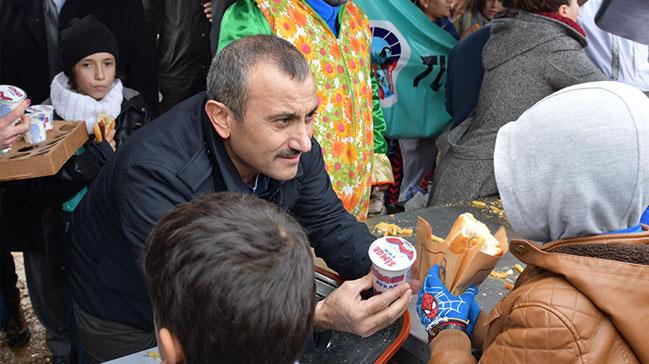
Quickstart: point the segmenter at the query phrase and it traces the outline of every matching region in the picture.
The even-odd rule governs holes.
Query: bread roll
[[[449,245],[449,250],[456,254],[463,254],[469,249],[476,246],[485,254],[493,256],[501,256],[504,252],[499,242],[491,233],[486,225],[479,221],[470,213],[464,213],[457,218],[447,237],[447,241]]]

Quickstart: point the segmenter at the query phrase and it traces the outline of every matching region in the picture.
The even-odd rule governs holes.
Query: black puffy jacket
[[[212,56],[209,39],[211,24],[207,19],[203,11],[203,4],[207,0],[143,0],[146,18],[152,30],[156,46],[156,58],[158,62],[159,89],[163,97],[160,106],[161,112],[165,112],[176,104],[206,89],[206,78]]]
[[[225,151],[222,141],[216,134],[204,110],[206,97],[204,92],[181,103],[135,133],[128,142],[103,169],[74,213],[71,230],[70,263],[71,290],[75,302],[85,311],[94,316],[144,330],[153,330],[153,315],[146,284],[139,261],[141,251],[150,232],[161,216],[179,204],[193,200],[211,192],[226,191],[250,193]],[[365,225],[346,212],[331,186],[330,179],[324,169],[324,162],[319,144],[312,138],[312,151],[302,154],[296,178],[283,182],[270,180],[268,190],[259,197],[275,204],[294,217],[305,230],[317,255],[346,279],[359,278],[368,272],[370,264],[367,252],[374,238]]]

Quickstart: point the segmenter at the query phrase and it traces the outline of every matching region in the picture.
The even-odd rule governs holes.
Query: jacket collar
[[[649,349],[644,338],[647,322],[647,302],[649,302],[649,264],[633,263],[611,259],[591,253],[590,256],[582,256],[589,251],[601,251],[610,248],[611,255],[622,256],[633,251],[642,251],[641,255],[649,256],[649,227],[643,224],[643,232],[633,234],[601,235],[561,240],[542,245],[526,240],[512,240],[510,247],[512,254],[530,266],[519,279],[517,286],[543,270],[559,275],[592,301],[601,311],[608,315],[612,323],[632,348],[641,362],[649,362]],[[567,251],[573,251],[568,255]]]

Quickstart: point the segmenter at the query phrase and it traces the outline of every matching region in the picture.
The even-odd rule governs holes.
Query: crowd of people
[[[14,146],[30,128],[29,105],[52,105],[56,120],[84,122],[89,138],[55,175],[2,183],[0,193],[0,327],[9,346],[20,347],[31,339],[22,311],[12,251],[22,251],[30,300],[45,332],[53,363],[99,363],[157,346],[165,363],[295,363],[306,352],[325,348],[331,329],[367,337],[394,323],[407,310],[410,300],[419,295],[418,314],[430,338],[431,363],[574,362],[649,362],[649,353],[642,339],[649,293],[644,284],[649,275],[649,168],[649,45],[599,28],[603,0],[394,0],[434,29],[451,52],[425,57],[415,66],[409,92],[433,92],[446,103],[435,108],[418,103],[444,125],[431,135],[401,137],[394,124],[411,122],[395,116],[386,99],[403,91],[395,79],[409,74],[399,60],[411,39],[403,27],[400,42],[389,44],[395,32],[379,33],[371,13],[385,5],[357,0],[250,0],[206,1],[7,0],[0,2],[0,83],[22,88],[29,98],[0,116],[0,150]],[[500,197],[512,228],[526,240],[511,241],[510,251],[527,266],[512,292],[490,312],[482,311],[475,298],[478,286],[454,296],[442,283],[435,265],[422,283],[414,279],[382,294],[366,297],[373,283],[367,251],[374,238],[363,221],[369,216],[411,208],[418,195],[426,206],[461,204],[488,197]],[[346,281],[320,302],[315,298],[313,253]],[[423,294],[433,295],[439,308],[433,312],[420,306]],[[107,118],[115,121],[116,129],[105,132],[96,125]]]

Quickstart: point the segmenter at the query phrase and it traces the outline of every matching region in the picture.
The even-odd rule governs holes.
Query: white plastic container
[[[53,130],[53,123],[54,107],[51,105],[34,105],[27,108],[27,113],[33,113],[42,112],[44,115],[44,122],[46,130]]]
[[[400,237],[393,237],[389,236],[376,239],[370,246],[368,254],[372,262],[373,286],[375,293],[381,293],[409,280],[411,268],[416,259],[416,250],[410,242]]]
[[[22,101],[26,99],[26,93],[21,89],[15,86],[7,85],[0,85],[0,117],[4,116],[10,112],[18,106]],[[11,148],[9,147],[0,151],[0,154],[7,153]],[[18,122],[18,118],[14,123]]]
[[[30,118],[31,118],[29,130],[26,132],[24,138],[27,143],[33,144],[37,144],[42,142],[46,140],[45,118],[46,120],[47,116],[42,112],[36,112],[34,113],[29,113]]]

